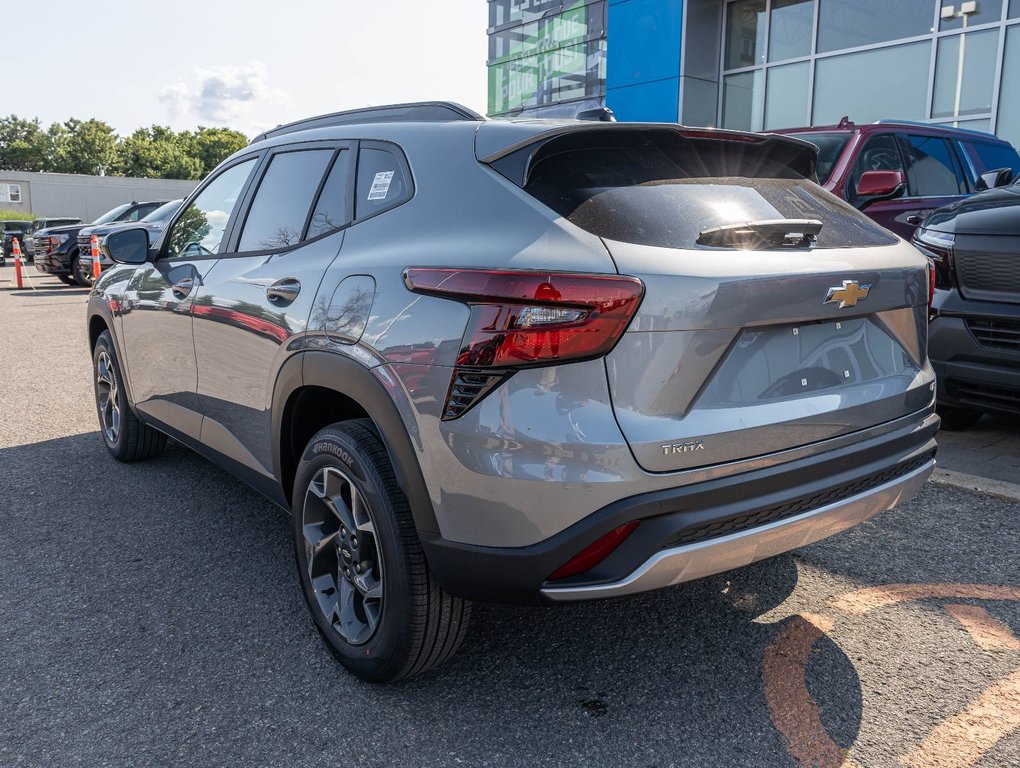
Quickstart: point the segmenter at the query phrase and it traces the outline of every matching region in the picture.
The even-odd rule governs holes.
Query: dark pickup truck
[[[39,230],[34,234],[34,257],[36,268],[42,272],[55,275],[66,283],[87,286],[91,285],[89,258],[87,254],[80,253],[78,238],[79,233],[86,225],[79,223],[74,225],[53,227]],[[136,222],[161,206],[167,201],[151,201],[149,202],[134,202],[121,205],[105,213],[91,224],[95,225],[116,222]]]
[[[8,220],[4,221],[0,221],[0,232],[2,232],[2,248],[0,248],[0,266],[5,265],[7,257],[11,255],[13,248],[13,239],[18,237],[19,243],[23,243],[25,238],[25,234],[29,229],[32,222],[19,220]]]

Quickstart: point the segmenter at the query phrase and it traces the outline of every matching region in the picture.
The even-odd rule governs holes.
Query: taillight
[[[560,579],[586,572],[597,565],[616,549],[638,526],[639,521],[632,521],[614,529],[598,539],[564,564],[549,576],[550,580]]]
[[[413,292],[461,301],[471,307],[471,314],[458,357],[442,419],[458,418],[516,369],[594,358],[607,354],[621,337],[637,309],[645,289],[637,277],[495,270],[408,268],[403,275],[407,286]]]

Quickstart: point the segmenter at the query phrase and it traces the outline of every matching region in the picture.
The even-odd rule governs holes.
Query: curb
[[[928,481],[936,484],[945,485],[970,491],[974,491],[1009,500],[1020,502],[1020,485],[941,468],[936,468]]]

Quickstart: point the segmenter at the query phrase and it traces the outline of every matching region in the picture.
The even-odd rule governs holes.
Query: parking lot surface
[[[632,598],[555,608],[477,606],[471,635],[451,664],[395,687],[375,687],[353,680],[332,658],[312,629],[294,574],[288,517],[231,476],[178,445],[150,463],[122,466],[108,457],[97,431],[83,321],[86,292],[33,276],[37,291],[0,291],[0,487],[5,502],[0,523],[0,766],[230,765],[473,766],[1020,766],[1020,502],[930,483],[918,498],[846,534],[730,574]]]

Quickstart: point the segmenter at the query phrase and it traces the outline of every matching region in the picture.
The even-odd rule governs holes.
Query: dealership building
[[[689,125],[761,130],[837,123],[844,114],[858,123],[892,119],[939,123],[992,132],[1020,146],[1020,0],[614,0],[489,0],[488,110],[491,115],[571,116],[584,109],[608,105],[620,120],[678,122]]]

